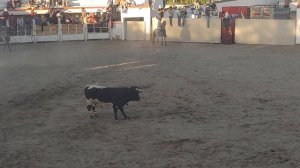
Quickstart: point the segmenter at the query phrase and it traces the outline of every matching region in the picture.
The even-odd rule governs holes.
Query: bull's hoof
[[[90,115],[89,118],[92,119],[96,117],[94,115]]]

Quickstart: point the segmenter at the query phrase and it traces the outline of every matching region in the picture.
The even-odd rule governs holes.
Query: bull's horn
[[[143,92],[143,90],[137,88],[135,89],[139,92]]]

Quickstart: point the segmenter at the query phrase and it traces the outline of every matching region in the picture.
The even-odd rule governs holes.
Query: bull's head
[[[131,87],[132,91],[132,97],[133,101],[139,101],[140,99],[139,93],[143,92],[139,89],[137,88],[139,87]]]

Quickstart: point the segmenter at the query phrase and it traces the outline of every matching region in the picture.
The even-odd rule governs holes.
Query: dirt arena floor
[[[0,168],[159,168],[293,168],[300,167],[300,85],[300,46],[228,45],[192,43],[169,43],[168,47],[152,47],[151,42],[139,41],[93,41],[83,42],[74,42],[26,44],[12,45],[12,53],[1,49],[0,56],[0,108]],[[131,102],[124,108],[130,120],[123,120],[119,113],[119,121],[114,120],[112,107],[109,103],[97,108],[98,118],[90,120],[83,92],[86,84],[96,84],[104,86],[138,86],[143,90],[141,101]]]

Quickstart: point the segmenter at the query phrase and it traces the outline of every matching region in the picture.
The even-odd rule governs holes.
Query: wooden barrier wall
[[[235,34],[235,42],[239,44],[257,44],[278,45],[295,45],[296,41],[296,24],[295,20],[289,20],[269,19],[237,19],[236,21]]]
[[[165,18],[162,20],[167,22],[166,28],[167,36],[167,41],[184,42],[199,42],[216,43],[220,43],[221,31],[221,20],[218,18],[211,18],[210,21],[210,25],[211,26],[207,27],[207,20],[203,18],[195,19],[186,18],[185,25],[183,26],[178,26],[178,22],[177,18],[173,18],[173,26],[170,26],[169,19]],[[152,19],[153,30],[158,27],[157,26],[158,20],[155,18]]]

